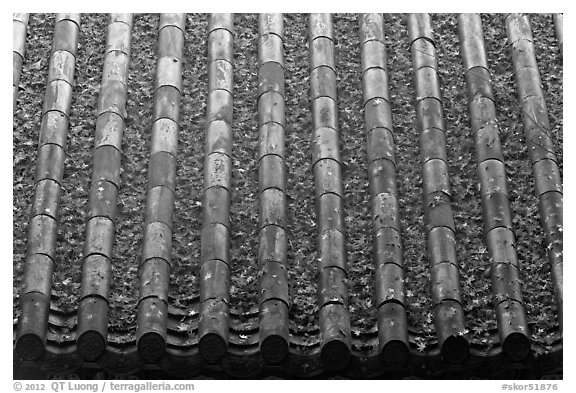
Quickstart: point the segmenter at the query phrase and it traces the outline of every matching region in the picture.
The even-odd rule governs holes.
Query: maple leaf
[[[426,343],[423,341],[419,341],[417,344],[417,350],[420,352],[424,352],[424,351],[426,348]]]

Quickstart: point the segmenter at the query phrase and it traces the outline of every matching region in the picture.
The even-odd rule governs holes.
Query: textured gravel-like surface
[[[289,243],[288,248],[288,258],[291,268],[289,272],[291,302],[290,317],[296,332],[318,324],[315,314],[318,310],[315,281],[318,273],[316,247],[316,231],[314,197],[315,193],[309,145],[312,128],[311,104],[309,96],[309,74],[307,30],[308,16],[303,14],[286,14],[284,19],[285,27],[285,38],[284,42],[286,77],[286,162],[288,170],[287,177],[287,211]]]

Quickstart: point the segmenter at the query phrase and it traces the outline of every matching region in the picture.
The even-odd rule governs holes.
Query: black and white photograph
[[[90,379],[98,391],[213,390],[208,380],[298,380],[305,392],[313,379],[344,383],[348,392],[355,388],[345,380],[371,380],[371,388],[384,389],[418,380],[507,380],[486,391],[527,390],[560,390],[563,376],[563,13],[389,13],[384,2],[365,8],[381,12],[332,12],[172,13],[13,13],[12,245],[13,391],[91,391]],[[193,1],[177,9],[196,10]]]

